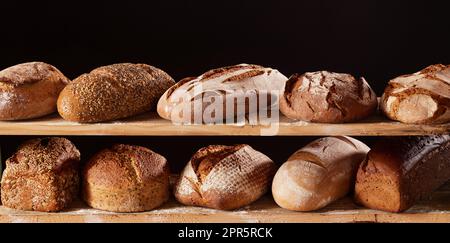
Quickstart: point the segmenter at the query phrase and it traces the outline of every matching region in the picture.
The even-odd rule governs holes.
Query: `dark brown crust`
[[[236,66],[230,66],[214,69],[207,72],[202,75],[202,79],[199,81],[202,82],[224,75],[225,75],[232,72],[244,69],[247,69],[252,68],[250,69],[262,68],[262,66],[256,65],[248,65],[244,66],[238,65],[234,65]]]
[[[304,91],[298,90],[302,85],[303,78],[312,80],[308,73],[304,74],[295,74],[291,76],[287,82],[284,94],[280,99],[280,109],[283,114],[289,118],[314,122],[333,123],[339,123],[350,122],[362,119],[368,117],[376,111],[378,105],[376,96],[371,88],[365,85],[362,78],[356,79],[350,75],[346,74],[338,74],[346,78],[344,79],[337,77],[329,77],[326,75],[334,75],[334,73],[318,72],[321,77],[320,86],[328,90],[326,97],[321,94],[316,94],[312,89],[310,81],[308,88]],[[324,85],[327,80],[333,84],[328,87]],[[357,98],[353,98],[350,94],[354,94]],[[362,100],[365,96],[369,100]],[[364,94],[367,90],[367,96]]]
[[[95,69],[91,73],[82,75],[76,79],[63,90],[58,100],[58,111],[63,118],[67,120],[79,122],[97,122],[114,120],[124,118],[155,109],[158,100],[163,93],[175,83],[173,79],[167,74],[161,70],[145,64],[136,64],[124,63],[106,66]]]
[[[6,161],[6,168],[2,178],[2,204],[8,207],[25,210],[46,211],[58,211],[68,206],[78,194],[79,182],[79,168],[80,154],[76,147],[68,140],[63,138],[46,138],[30,140],[21,145],[16,153]]]
[[[448,159],[450,156],[450,135],[441,135],[439,136],[411,137],[405,137],[385,138],[376,144],[369,153],[366,161],[361,164],[357,176],[357,180],[355,190],[355,198],[357,202],[367,207],[377,209],[393,212],[400,212],[408,209],[418,200],[426,198],[427,196],[450,178],[450,162]]]
[[[1,97],[0,102],[2,105],[0,108],[0,120],[18,120],[35,118],[47,115],[56,111],[56,101],[61,91],[70,81],[56,68],[48,64],[40,62],[33,62],[16,65],[0,71],[0,91]]]
[[[86,202],[93,207],[105,210],[119,212],[134,212],[150,210],[166,201],[169,195],[169,177],[170,173],[167,161],[164,157],[144,147],[119,144],[107,149],[102,150],[93,156],[84,167],[82,175],[83,179],[83,197]]]

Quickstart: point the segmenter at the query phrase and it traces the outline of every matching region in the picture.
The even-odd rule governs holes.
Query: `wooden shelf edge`
[[[160,208],[151,211],[139,213],[113,213],[89,208],[83,203],[78,201],[66,211],[55,213],[34,212],[15,210],[0,206],[0,222],[5,223],[102,223],[136,223],[140,222],[155,223],[352,223],[365,222],[398,223],[410,222],[437,223],[450,222],[450,190],[446,189],[436,192],[428,200],[420,202],[409,210],[403,213],[390,213],[368,209],[356,206],[349,197],[340,200],[319,211],[311,212],[295,212],[278,207],[270,196],[266,196],[249,206],[235,211],[225,211],[196,207],[184,206],[172,199]]]
[[[148,113],[136,117],[120,121],[107,123],[87,124],[82,124],[64,121],[58,115],[54,115],[36,120],[24,121],[4,121],[0,122],[0,135],[48,135],[71,136],[241,136],[325,136],[338,135],[361,136],[412,136],[436,134],[450,134],[450,124],[436,125],[424,125],[404,124],[397,122],[389,121],[382,117],[376,116],[361,122],[356,123],[336,124],[325,124],[298,122],[290,120],[285,117],[281,117],[280,122],[271,126],[255,125],[176,125],[168,121],[158,117],[156,113]]]

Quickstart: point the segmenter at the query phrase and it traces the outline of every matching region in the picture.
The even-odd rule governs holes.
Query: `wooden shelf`
[[[285,117],[281,117],[280,122],[274,125],[275,130],[269,130],[267,126],[251,125],[247,124],[225,125],[176,125],[168,121],[158,117],[157,113],[149,113],[132,118],[108,123],[86,124],[82,124],[65,121],[57,115],[53,115],[39,119],[24,121],[4,121],[0,122],[0,135],[58,135],[62,136],[75,135],[103,135],[126,136],[228,136],[232,135],[259,136],[281,135],[290,136],[321,136],[338,135],[361,136],[381,136],[386,135],[397,136],[418,135],[441,134],[446,134],[450,133],[450,124],[438,125],[423,125],[403,124],[398,122],[390,121],[380,116],[375,116],[371,118],[357,123],[337,124],[326,124],[298,122],[289,119]]]
[[[69,209],[63,212],[55,213],[30,212],[8,209],[0,205],[0,222],[182,222],[223,222],[228,223],[239,222],[262,223],[289,222],[450,222],[450,183],[437,190],[428,200],[422,201],[404,213],[390,213],[362,208],[355,205],[350,198],[344,198],[319,211],[306,213],[290,211],[278,207],[271,197],[267,196],[245,208],[233,211],[223,211],[204,208],[183,206],[173,200],[167,203],[160,208],[152,211],[140,213],[112,213],[89,208],[81,202],[77,202]]]

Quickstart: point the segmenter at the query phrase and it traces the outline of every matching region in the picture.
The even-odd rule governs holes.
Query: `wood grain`
[[[89,208],[81,202],[77,202],[69,209],[63,212],[55,213],[30,212],[14,210],[0,206],[0,222],[14,222],[18,223],[33,222],[87,222],[91,223],[110,222],[124,222],[128,223],[135,222],[186,222],[190,223],[203,222],[223,222],[227,223],[240,222],[261,223],[280,222],[396,222],[450,222],[450,183],[436,192],[427,200],[422,201],[404,213],[390,213],[362,208],[354,204],[350,198],[344,198],[319,211],[305,213],[289,211],[278,207],[271,197],[267,196],[251,205],[239,210],[231,211],[223,211],[196,207],[184,206],[172,200],[165,204],[162,208],[148,212],[138,213],[112,213]]]
[[[321,136],[338,135],[361,136],[381,136],[385,135],[398,136],[415,135],[446,134],[450,133],[450,124],[438,125],[423,125],[403,124],[398,122],[390,121],[380,116],[375,116],[371,118],[357,123],[337,124],[325,124],[298,122],[289,119],[285,117],[281,117],[279,123],[273,124],[270,130],[268,126],[258,125],[241,124],[225,125],[177,125],[161,118],[155,113],[149,113],[132,118],[107,123],[87,124],[82,124],[65,121],[56,114],[44,118],[26,121],[0,121],[0,135],[103,135],[126,136],[235,136],[239,135],[252,136],[270,136],[274,135],[295,136]]]

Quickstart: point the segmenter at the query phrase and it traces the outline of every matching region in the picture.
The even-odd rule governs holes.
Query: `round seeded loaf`
[[[162,156],[144,147],[119,144],[99,152],[92,157],[85,166],[82,175],[82,192],[85,202],[91,207],[103,210],[117,212],[137,212],[150,210],[163,204],[169,197],[169,168],[166,159]]]
[[[26,142],[20,146],[16,153],[11,156],[6,162],[6,168],[2,175],[1,188],[1,197],[3,205],[10,208],[25,210],[44,211],[59,211],[68,206],[79,193],[79,169],[80,153],[74,145],[66,138],[55,138],[34,139]]]

